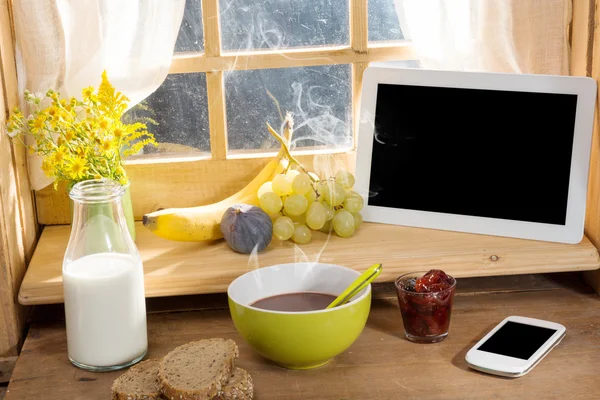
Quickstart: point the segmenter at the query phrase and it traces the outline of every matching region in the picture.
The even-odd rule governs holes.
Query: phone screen
[[[508,321],[486,341],[478,347],[478,350],[490,353],[527,360],[557,331],[549,328],[530,325]]]

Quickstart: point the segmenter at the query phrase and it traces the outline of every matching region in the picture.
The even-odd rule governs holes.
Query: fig
[[[244,254],[250,254],[255,250],[259,253],[266,248],[271,241],[273,233],[272,221],[269,215],[259,207],[246,204],[237,204],[228,208],[223,215],[220,224],[220,229],[226,242],[234,251]]]

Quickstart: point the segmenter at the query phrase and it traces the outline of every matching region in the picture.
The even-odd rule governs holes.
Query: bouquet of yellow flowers
[[[47,176],[56,178],[55,185],[61,180],[73,183],[89,179],[108,178],[127,185],[128,181],[123,165],[124,158],[138,152],[146,145],[156,145],[154,136],[148,132],[146,124],[139,122],[128,124],[123,123],[121,118],[127,109],[129,99],[112,86],[104,71],[101,83],[97,91],[92,87],[83,88],[82,99],[61,99],[60,94],[50,89],[45,95],[36,96],[25,90],[25,100],[31,106],[32,114],[25,118],[23,112],[16,107],[10,117],[7,128],[10,136],[31,135],[33,139],[27,146],[31,152],[39,154],[42,158],[42,169]]]

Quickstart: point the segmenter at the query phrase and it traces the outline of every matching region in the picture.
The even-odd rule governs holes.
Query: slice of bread
[[[169,400],[211,400],[220,394],[223,387],[228,381],[234,369],[235,361],[239,354],[238,348],[234,341],[228,339],[214,338],[188,343],[178,347],[166,355],[160,363],[158,375],[163,395]]]
[[[126,372],[115,380],[112,387],[112,400],[155,400],[162,399],[158,378],[158,370],[160,359],[154,359],[141,362],[133,366]]]
[[[222,389],[221,394],[214,398],[214,400],[252,400],[254,394],[252,378],[247,371],[241,368],[235,368],[235,369],[228,382]]]

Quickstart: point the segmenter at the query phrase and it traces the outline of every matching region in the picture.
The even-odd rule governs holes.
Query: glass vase
[[[135,222],[132,205],[131,195],[130,188],[130,183],[128,183],[122,187],[126,188],[122,198],[122,206],[123,210],[126,220],[128,229],[131,236],[134,242],[136,241],[136,237]],[[73,214],[74,208],[73,201],[71,198],[70,201],[71,223],[73,222]],[[69,193],[75,184],[76,183],[69,183],[67,187]]]
[[[147,352],[147,334],[143,268],[140,256],[129,231],[123,207],[123,199],[126,188],[114,181],[102,179],[79,182],[74,185],[69,194],[73,202],[73,209],[71,233],[63,264],[64,301],[67,332],[68,355],[71,362],[81,368],[94,371],[108,371],[127,367],[141,360]]]

